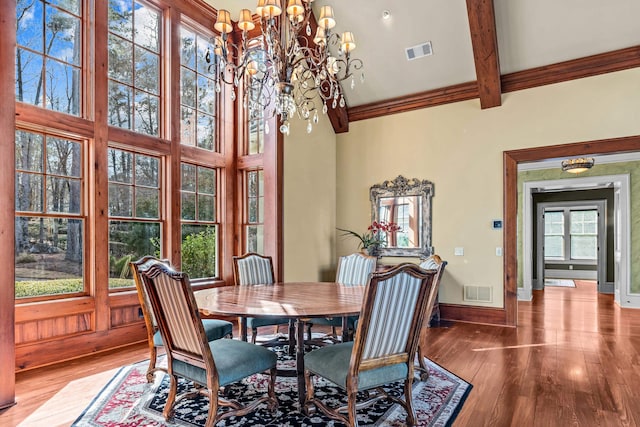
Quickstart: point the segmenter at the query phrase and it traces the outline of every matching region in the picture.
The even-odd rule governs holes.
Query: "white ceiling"
[[[347,104],[352,107],[476,80],[475,68],[467,12],[467,2],[463,0],[316,0],[313,5],[317,17],[320,6],[327,4],[333,6],[337,24],[335,31],[353,31],[358,45],[353,55],[364,61],[365,82],[357,84],[355,90],[346,90]],[[505,74],[615,50],[640,45],[640,0],[493,0],[494,5],[500,69]],[[229,9],[235,20],[241,8],[255,9],[256,0],[207,0],[213,7]],[[405,60],[405,48],[431,40],[434,55],[411,61]],[[382,19],[382,10],[389,10],[392,16],[387,20]]]

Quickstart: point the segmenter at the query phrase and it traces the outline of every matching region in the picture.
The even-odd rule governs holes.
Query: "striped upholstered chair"
[[[447,262],[442,260],[440,256],[434,254],[425,259],[419,266],[424,269],[435,271],[436,274],[429,298],[425,318],[425,324],[422,330],[421,337],[418,348],[418,360],[419,364],[417,368],[420,372],[420,377],[422,381],[427,381],[429,375],[429,371],[425,363],[426,353],[424,347],[427,341],[425,336],[427,329],[431,324],[434,319],[440,322],[440,314],[438,298],[438,293],[441,279],[443,275]]]
[[[270,285],[275,282],[273,269],[272,258],[255,253],[248,253],[241,256],[233,256],[235,284],[240,286],[255,285]],[[254,318],[249,317],[240,319],[240,331],[242,340],[247,342],[247,327],[252,330],[251,342],[256,343],[258,327],[269,326],[277,326],[283,324],[290,324],[289,319],[285,318]],[[290,336],[293,336],[290,326]]]
[[[153,309],[150,303],[149,298],[144,288],[139,272],[140,268],[145,268],[150,263],[162,262],[168,266],[170,265],[169,260],[159,260],[151,256],[146,256],[138,260],[131,262],[130,265],[134,280],[147,332],[148,343],[150,352],[149,361],[149,366],[147,372],[147,381],[152,383],[155,371],[159,370],[166,372],[166,369],[157,367],[157,353],[158,349],[164,346]],[[227,321],[215,319],[203,319],[203,326],[208,340],[211,341],[225,337],[232,338],[233,323]]]
[[[370,276],[376,269],[377,257],[373,256],[368,256],[361,253],[354,253],[347,256],[340,256],[336,276],[336,282],[341,283],[347,286],[365,286]],[[311,320],[313,325],[327,325],[332,327],[332,334],[335,339],[336,335],[336,327],[342,326],[342,318],[320,318]],[[348,331],[342,331],[343,339],[352,336],[352,334],[357,316],[349,316],[347,320]]]
[[[154,311],[165,346],[168,362],[168,373],[170,377],[170,387],[163,413],[164,418],[170,421],[173,417],[175,404],[185,398],[191,398],[197,395],[203,395],[209,398],[209,407],[205,427],[212,427],[221,420],[234,416],[239,416],[255,410],[260,405],[265,402],[272,411],[277,407],[274,384],[275,383],[277,355],[266,348],[239,340],[223,339],[208,341],[188,276],[159,261],[150,261],[139,267],[139,273],[151,305]],[[239,381],[246,377],[261,373],[268,373],[267,393],[249,402],[241,404],[237,401],[226,399],[223,392],[225,386]],[[179,378],[184,378],[200,386],[177,396],[177,383]],[[225,411],[219,411],[220,406],[228,409]]]
[[[385,271],[372,274],[365,289],[363,304],[354,341],[327,346],[311,351],[305,355],[305,381],[307,389],[305,408],[307,412],[314,406],[332,418],[351,426],[357,426],[356,405],[361,408],[369,406],[375,400],[386,398],[403,406],[407,413],[407,425],[416,425],[416,418],[412,403],[412,388],[414,373],[414,359],[431,289],[436,272],[424,270],[414,264],[404,263]],[[314,395],[313,376],[324,377],[346,392],[347,405],[340,408],[329,407],[325,402]],[[399,381],[404,382],[404,398],[388,395],[382,386]],[[357,392],[369,390],[367,402],[356,402]]]

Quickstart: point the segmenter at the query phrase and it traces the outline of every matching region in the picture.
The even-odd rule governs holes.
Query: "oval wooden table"
[[[200,311],[205,315],[222,315],[244,317],[285,317],[294,320],[296,339],[296,369],[299,403],[304,406],[305,396],[304,367],[304,324],[306,320],[314,318],[335,317],[343,317],[343,336],[346,329],[346,317],[360,314],[364,290],[363,286],[347,286],[334,282],[284,282],[266,285],[226,286],[196,291],[195,296]]]

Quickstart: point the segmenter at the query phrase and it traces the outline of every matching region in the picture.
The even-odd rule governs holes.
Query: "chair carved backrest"
[[[339,258],[338,267],[336,275],[336,282],[349,286],[365,286],[371,274],[376,270],[377,257],[369,256],[359,253],[355,253],[347,256],[342,256]]]
[[[430,295],[427,307],[427,313],[424,320],[427,322],[427,327],[432,317],[433,311],[437,300],[440,282],[444,272],[447,262],[442,260],[440,256],[436,255],[431,255],[420,264],[420,267],[427,270],[436,270],[436,275],[433,288]]]
[[[414,264],[404,263],[384,272],[379,272],[372,274],[366,289],[350,365],[350,376],[356,377],[359,371],[400,363],[407,363],[409,374],[413,372],[413,361],[417,348],[420,330],[426,310],[426,306],[435,275],[432,271],[423,270]]]
[[[162,335],[168,358],[170,373],[173,361],[178,360],[215,372],[215,367],[201,319],[198,312],[197,305],[187,274],[182,272],[178,272],[162,262],[152,260],[139,267],[139,272],[145,289],[153,309]]]
[[[163,259],[159,260],[151,256],[145,256],[136,261],[132,261],[130,264],[133,272],[133,276],[143,316],[147,329],[150,341],[152,342],[153,336],[158,330],[157,321],[147,293],[143,285],[142,279],[140,275],[140,269],[145,269],[157,262],[161,262],[169,266],[171,262],[167,259]]]
[[[237,285],[272,284],[275,283],[272,259],[270,256],[265,256],[255,253],[248,253],[241,256],[233,256],[234,272],[234,278]]]

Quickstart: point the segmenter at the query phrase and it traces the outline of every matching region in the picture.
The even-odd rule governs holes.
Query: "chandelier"
[[[314,124],[318,124],[318,111],[327,114],[329,103],[333,109],[346,106],[341,82],[350,79],[351,88],[355,88],[355,73],[363,67],[362,60],[350,58],[356,46],[353,33],[347,31],[340,34],[332,31],[336,24],[331,6],[321,6],[318,22],[312,14],[311,3],[315,0],[288,0],[284,14],[280,0],[259,0],[255,12],[260,21],[260,36],[251,38],[249,34],[255,27],[251,11],[242,8],[237,24],[242,39],[234,42],[229,11],[220,8],[214,28],[221,34],[215,38],[213,53],[207,52],[206,59],[214,76],[216,92],[221,92],[221,82],[230,86],[232,102],[236,100],[236,91],[242,91],[243,105],[250,115],[250,120],[279,116],[281,133],[289,135],[290,127],[289,120],[295,116],[307,121],[307,133],[311,132]],[[265,120],[265,133],[269,132],[268,124]],[[362,72],[359,79],[365,80]]]

